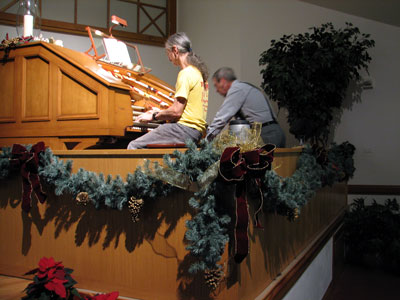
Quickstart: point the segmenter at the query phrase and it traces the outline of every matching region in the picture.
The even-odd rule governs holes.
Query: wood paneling
[[[97,92],[91,90],[87,87],[81,84],[65,73],[61,73],[60,98],[59,111],[58,115],[58,119],[68,120],[69,119],[92,119],[99,118],[98,109],[98,101]]]
[[[0,95],[1,110],[0,111],[0,123],[5,122],[16,122],[14,113],[15,109],[14,104],[15,103],[14,98],[14,72],[15,64],[14,60],[10,60],[5,63],[0,63],[0,76],[2,83],[7,87]]]
[[[166,198],[157,199],[146,202],[138,223],[132,223],[129,210],[96,209],[91,205],[77,205],[71,194],[55,197],[51,187],[45,187],[50,197],[43,205],[34,200],[30,214],[22,213],[20,205],[22,183],[20,177],[16,176],[5,181],[0,186],[0,239],[8,243],[0,243],[0,274],[22,277],[25,272],[35,267],[42,256],[52,256],[74,270],[73,274],[80,288],[102,291],[118,290],[122,296],[144,299],[236,299],[240,300],[253,299],[272,283],[308,245],[312,241],[325,231],[346,206],[346,185],[342,184],[321,190],[303,209],[299,218],[292,222],[281,216],[266,213],[262,218],[264,230],[255,229],[250,224],[250,254],[240,265],[232,263],[232,247],[227,245],[223,258],[228,276],[222,283],[220,288],[210,296],[202,275],[190,275],[187,270],[193,259],[185,248],[185,222],[192,217],[193,211],[188,204],[191,193],[180,191]],[[81,167],[87,170],[125,177],[148,159],[161,161],[164,153],[172,153],[173,149],[153,149],[149,150],[110,150],[54,151],[62,160],[73,159],[73,173]],[[299,153],[298,149],[278,151],[274,154],[281,167],[276,171],[289,174],[295,167],[284,160],[296,162]],[[250,202],[250,210],[254,210],[254,202]]]
[[[297,161],[298,157],[302,151],[303,147],[296,147],[292,148],[277,148],[274,154],[274,159],[272,165],[272,169],[276,171],[280,176],[285,177],[291,176],[295,171],[297,166]]]
[[[347,204],[346,187],[345,183],[336,184],[332,187],[327,187],[317,192],[316,196],[304,207],[299,218],[293,222],[291,226],[296,227],[295,231],[289,227],[287,232],[290,236],[286,238],[286,243],[295,245],[286,253],[279,251],[280,255],[276,256],[271,255],[268,260],[273,263],[277,260],[281,262],[278,273],[271,272],[274,276],[270,278],[269,284],[265,285],[265,289],[259,293],[257,299],[272,300],[282,299],[285,295],[295,283],[331,237],[340,225],[343,219]],[[255,292],[250,290],[248,294],[256,296]],[[247,299],[255,299],[255,297],[250,297]],[[299,235],[299,230],[303,233]],[[279,248],[279,246],[275,245],[273,246]]]
[[[23,83],[24,81],[26,85],[20,87],[23,89],[22,110],[22,122],[35,121],[50,121],[49,108],[49,62],[38,56],[37,56],[35,57],[26,57],[24,65],[25,66]]]
[[[74,163],[73,167],[73,171],[77,171],[78,166],[91,171],[99,173],[107,171],[110,174],[114,176],[118,174],[124,178],[128,173],[132,173],[138,166],[143,164],[145,158],[162,162],[163,156],[166,154],[172,155],[175,149],[168,149],[148,149],[126,150],[74,150],[64,151],[54,150],[54,154],[64,160],[73,159]],[[284,177],[292,175],[296,168],[297,160],[301,152],[301,148],[278,148],[275,152],[272,167],[279,175]],[[177,149],[180,151],[185,151],[184,147],[183,149]]]

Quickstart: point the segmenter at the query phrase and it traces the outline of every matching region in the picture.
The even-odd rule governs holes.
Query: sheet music
[[[123,65],[129,66],[133,65],[132,64],[128,50],[126,44],[114,38],[103,38],[104,47],[109,61],[112,63],[119,63]]]

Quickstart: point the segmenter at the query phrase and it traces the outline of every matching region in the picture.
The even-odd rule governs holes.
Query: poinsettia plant
[[[66,268],[62,265],[62,262],[56,262],[52,257],[48,258],[44,257],[39,262],[39,268],[36,268],[26,273],[25,275],[37,274],[34,277],[34,281],[27,286],[25,290],[27,295],[22,298],[23,300],[36,299],[46,300],[67,299],[74,299],[75,296],[81,299],[79,293],[74,286],[77,282],[72,278],[71,274],[74,270]]]
[[[52,257],[48,258],[44,257],[39,261],[39,268],[35,268],[24,275],[30,275],[35,274],[34,281],[27,286],[25,290],[27,295],[22,298],[22,300],[32,300],[36,299],[45,300],[57,300],[64,299],[71,300],[75,299],[90,300],[117,300],[119,295],[118,291],[106,294],[98,294],[93,296],[87,295],[81,295],[74,286],[77,282],[72,278],[71,274],[73,270],[69,268],[65,268],[62,264],[62,262],[56,262]]]

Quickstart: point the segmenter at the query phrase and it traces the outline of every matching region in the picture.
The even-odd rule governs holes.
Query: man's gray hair
[[[224,79],[231,82],[237,79],[235,74],[232,68],[228,67],[221,67],[214,73],[212,78],[219,82],[221,78],[225,78]]]
[[[176,46],[179,52],[182,53],[191,52],[192,50],[192,44],[186,33],[182,32],[178,32],[170,36],[167,40],[165,44],[165,48],[169,50],[171,50],[173,46]]]

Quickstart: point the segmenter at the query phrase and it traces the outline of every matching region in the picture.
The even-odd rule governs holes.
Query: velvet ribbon
[[[267,144],[262,147],[241,153],[239,147],[227,147],[221,155],[219,167],[219,176],[226,182],[236,183],[235,197],[236,207],[235,240],[235,253],[234,258],[237,263],[241,263],[247,255],[249,250],[248,241],[248,231],[249,215],[246,188],[246,182],[252,178],[254,178],[260,193],[260,204],[254,215],[254,222],[256,227],[262,228],[258,218],[258,213],[262,210],[263,198],[261,188],[261,179],[267,170],[271,169],[271,164],[273,160],[273,153],[276,147],[275,145]]]
[[[29,151],[23,146],[19,144],[14,144],[12,148],[12,158],[10,159],[10,163],[13,168],[19,168],[23,181],[22,208],[25,212],[29,212],[31,208],[31,198],[32,190],[34,191],[41,204],[46,200],[47,195],[43,192],[38,173],[39,159],[39,154],[45,150],[45,146],[43,142],[38,142],[37,144],[33,145],[30,151]]]

